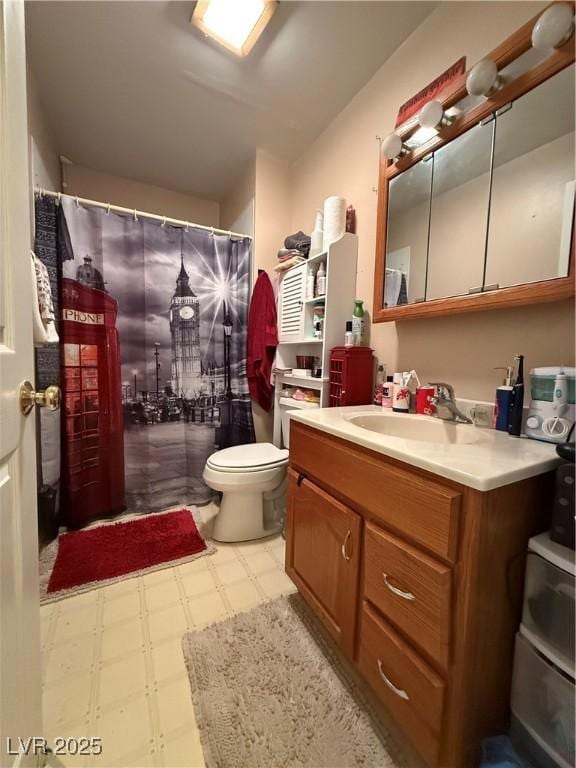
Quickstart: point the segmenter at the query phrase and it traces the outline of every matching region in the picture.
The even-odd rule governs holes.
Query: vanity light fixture
[[[191,23],[198,27],[202,32],[239,56],[246,56],[250,51],[272,16],[276,8],[277,0],[198,0],[194,9],[191,19]]]
[[[400,157],[407,154],[407,150],[400,136],[395,133],[390,133],[382,140],[381,149],[383,154],[389,161],[395,161]]]
[[[418,122],[422,129],[438,129],[450,124],[451,120],[447,117],[446,117],[442,103],[438,100],[432,100],[423,106],[418,115]]]
[[[496,63],[492,60],[487,58],[480,61],[471,69],[467,77],[466,84],[466,88],[469,95],[476,96],[489,96],[496,92],[501,84],[501,80]]]
[[[569,40],[574,31],[574,11],[572,7],[566,3],[556,3],[547,8],[535,23],[532,32],[532,43],[533,47],[539,50],[547,50],[559,48]]]

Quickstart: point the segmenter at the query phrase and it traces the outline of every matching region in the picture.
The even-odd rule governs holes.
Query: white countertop
[[[347,421],[351,416],[358,415],[384,414],[391,419],[412,420],[411,430],[417,433],[419,421],[440,422],[438,418],[416,415],[398,414],[378,406],[369,405],[338,408],[322,408],[306,411],[290,410],[290,418],[345,440],[480,491],[487,491],[553,470],[563,462],[555,453],[555,445],[524,438],[517,438],[496,430],[476,427],[472,425],[458,425],[458,431],[466,440],[469,436],[473,442],[451,444],[438,442],[428,442],[372,431]],[[453,430],[454,424],[442,421],[440,428]]]

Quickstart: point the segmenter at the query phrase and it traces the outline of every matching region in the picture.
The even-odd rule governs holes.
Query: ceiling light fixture
[[[469,95],[478,96],[489,96],[496,92],[501,84],[501,80],[496,63],[490,59],[483,59],[476,64],[470,71],[467,77],[466,84],[467,91]]]
[[[248,54],[273,14],[277,4],[276,0],[198,0],[191,18],[191,23],[198,27],[202,32],[239,56],[244,56]]]
[[[546,9],[536,22],[532,32],[532,44],[534,48],[541,50],[547,50],[559,48],[571,37],[574,31],[574,8],[566,3],[556,3]]]

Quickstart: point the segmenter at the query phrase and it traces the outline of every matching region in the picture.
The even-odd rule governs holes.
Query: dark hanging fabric
[[[126,510],[152,512],[176,505],[208,502],[213,494],[201,478],[207,456],[220,448],[255,441],[246,374],[247,321],[251,240],[218,235],[198,228],[183,228],[76,204],[75,199],[62,195],[59,242],[61,315],[62,385],[64,400],[64,422],[62,446],[62,505],[65,522],[72,527]]]

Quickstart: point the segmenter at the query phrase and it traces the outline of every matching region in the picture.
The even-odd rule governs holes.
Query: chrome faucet
[[[452,386],[443,382],[431,382],[430,385],[437,387],[437,394],[430,399],[430,403],[436,407],[436,416],[441,419],[451,421],[468,424],[473,424],[473,420],[461,413],[456,404],[454,390]]]

